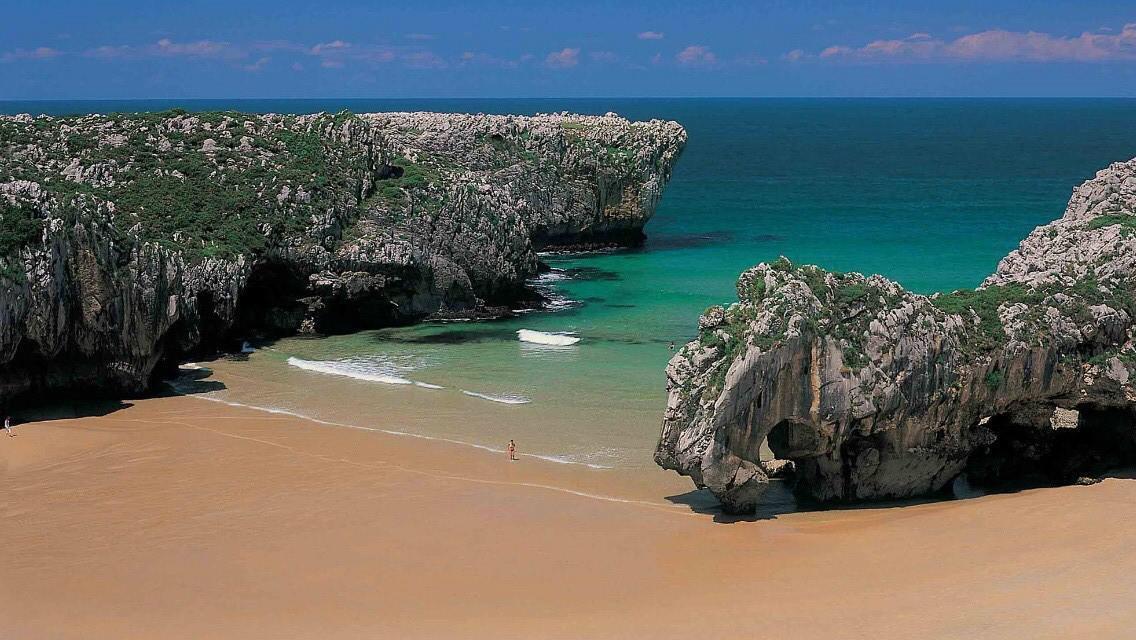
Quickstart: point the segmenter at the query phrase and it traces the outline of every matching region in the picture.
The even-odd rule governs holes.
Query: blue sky
[[[826,2],[820,1],[635,0],[624,2],[581,0],[556,2],[387,0],[381,2],[213,1],[193,2],[6,0],[0,29],[0,99],[322,97],[823,96],[1136,96],[1136,1],[1027,2],[1023,0]]]

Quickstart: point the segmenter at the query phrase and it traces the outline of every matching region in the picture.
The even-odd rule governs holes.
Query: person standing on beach
[[[511,461],[515,461],[518,460],[516,456],[516,446],[514,441],[510,440],[507,447],[508,456]]]
[[[4,422],[4,428],[7,432],[9,437],[13,437],[15,434],[12,432],[10,422],[10,416],[6,416]]]

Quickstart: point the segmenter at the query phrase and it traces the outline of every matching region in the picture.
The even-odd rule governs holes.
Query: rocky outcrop
[[[1136,462],[1133,320],[1136,314],[1136,160],[1111,166],[1075,190],[1064,217],[1034,230],[977,290],[927,296],[915,294],[882,277],[835,273],[782,260],[749,269],[738,278],[738,303],[706,310],[699,322],[700,335],[673,357],[667,368],[669,398],[655,459],[658,464],[692,478],[699,487],[708,487],[731,513],[754,510],[772,473],[792,466],[798,493],[823,501],[849,501],[915,496],[936,492],[960,478],[977,485],[1028,479],[1073,483],[1115,465]]]
[[[687,138],[676,122],[630,122],[617,116],[546,115],[533,117],[417,113],[284,115],[164,113],[67,118],[0,116],[0,405],[66,390],[73,394],[116,394],[144,392],[156,372],[191,354],[231,346],[236,339],[257,335],[341,331],[411,322],[437,314],[472,314],[534,297],[523,283],[540,269],[537,250],[560,247],[638,243]]]

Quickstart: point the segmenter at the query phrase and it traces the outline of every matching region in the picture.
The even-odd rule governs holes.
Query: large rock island
[[[1133,344],[1136,298],[1136,160],[1113,164],[1076,189],[1062,218],[1033,231],[977,289],[927,296],[911,293],[884,277],[836,273],[781,260],[749,269],[737,280],[738,303],[708,308],[699,321],[700,334],[672,359],[667,369],[669,399],[655,458],[658,464],[692,478],[698,486],[711,489],[730,513],[754,511],[771,476],[794,469],[797,492],[824,502],[918,496],[938,491],[960,478],[979,485],[1029,479],[1064,482],[1136,460],[1136,349]]]
[[[0,408],[18,398],[44,398],[59,390],[87,396],[145,392],[153,379],[182,358],[238,344],[244,336],[343,331],[411,322],[433,316],[487,314],[534,297],[524,281],[539,271],[538,249],[634,245],[639,241],[687,138],[676,122],[630,122],[617,116],[550,115],[531,117],[416,113],[283,115],[175,112],[68,117],[0,116]]]

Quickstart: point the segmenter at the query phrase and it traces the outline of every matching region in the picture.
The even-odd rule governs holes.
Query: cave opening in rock
[[[778,459],[791,460],[805,456],[814,455],[821,447],[820,439],[816,429],[807,423],[786,419],[776,424],[770,431],[766,439],[767,444],[772,452]]]
[[[405,171],[403,167],[389,164],[383,164],[378,167],[376,174],[376,178],[379,180],[395,179],[403,177]]]
[[[1113,469],[1136,464],[1136,420],[1129,410],[1085,406],[1079,408],[1079,417],[1075,425],[1056,427],[1050,424],[1033,424],[1010,413],[994,415],[985,425],[994,437],[993,442],[972,452],[967,461],[966,469],[967,479],[973,484],[990,488],[1012,488],[1050,484],[1068,484],[1083,476],[1096,477]]]
[[[208,289],[198,293],[196,297],[196,304],[199,320],[200,339],[198,349],[201,353],[212,353],[226,349],[227,325],[218,312],[214,293]]]
[[[306,307],[300,300],[307,290],[307,276],[284,264],[277,262],[263,262],[254,266],[242,291],[237,308],[236,332],[244,334],[261,334],[271,338],[294,333],[304,319]],[[238,336],[243,339],[249,335]]]

